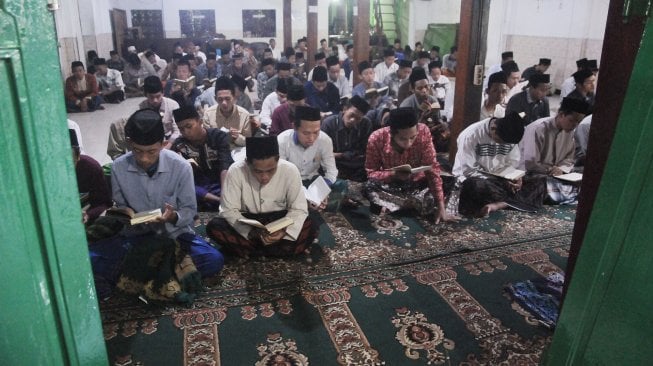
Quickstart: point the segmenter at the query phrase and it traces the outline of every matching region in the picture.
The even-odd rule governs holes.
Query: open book
[[[121,208],[113,207],[108,209],[106,213],[107,216],[115,216],[129,218],[131,225],[135,225],[154,221],[163,215],[160,208],[155,209],[147,211],[143,211],[135,214],[131,208]]]
[[[555,178],[574,183],[582,181],[583,174],[574,172],[573,173],[569,173],[556,176],[553,177]]]
[[[331,190],[326,182],[321,175],[310,184],[308,188],[302,187],[304,191],[307,200],[317,206],[319,206],[329,194]]]
[[[521,178],[525,175],[525,171],[513,168],[514,167],[507,166],[505,168],[491,172],[484,172],[484,173],[495,176],[510,180],[516,180]]]
[[[263,224],[257,220],[244,218],[238,219],[238,222],[246,224],[255,227],[259,228],[264,229],[269,233],[273,233],[285,228],[293,224],[295,222],[291,218],[287,217],[283,217],[279,219],[271,222],[266,225]]]
[[[387,86],[383,86],[385,87],[367,89],[365,92],[365,97],[366,99],[371,98],[378,96],[385,96],[389,93],[389,88]]]
[[[432,166],[428,165],[413,168],[408,164],[404,164],[406,165],[402,165],[394,167],[388,170],[405,172],[409,172],[412,174],[428,171],[432,170]]]
[[[195,76],[192,76],[185,80],[175,79],[173,81],[173,87],[176,86],[185,91],[189,91],[195,87]]]

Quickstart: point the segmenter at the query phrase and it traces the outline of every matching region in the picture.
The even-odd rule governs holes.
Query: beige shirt
[[[241,236],[247,238],[252,228],[250,225],[239,223],[238,219],[243,218],[242,212],[254,213],[258,214],[284,210],[288,210],[286,216],[292,219],[294,223],[286,228],[286,234],[285,239],[292,240],[297,240],[305,220],[308,215],[307,201],[303,191],[301,177],[297,168],[291,163],[280,158],[275,173],[267,184],[262,187],[245,161],[240,161],[231,165],[227,173],[221,195],[220,214]]]
[[[530,172],[534,172],[547,174],[550,169],[557,166],[566,172],[571,170],[574,165],[575,144],[573,131],[567,132],[555,126],[555,116],[538,119],[527,126],[520,145],[522,151],[523,163],[521,166]]]
[[[234,104],[234,108],[231,114],[226,117],[219,111],[219,104],[210,107],[206,110],[202,119],[203,123],[206,128],[230,129],[232,128],[237,129],[241,132],[236,139],[230,138],[230,148],[233,149],[238,146],[245,146],[245,137],[251,137],[252,133],[250,124],[249,113],[246,109]]]

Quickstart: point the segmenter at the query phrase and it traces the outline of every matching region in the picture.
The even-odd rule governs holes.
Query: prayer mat
[[[488,218],[435,225],[421,217],[388,215],[381,217],[370,213],[367,204],[314,215],[321,222],[319,238],[310,254],[286,259],[267,258],[229,259],[220,275],[204,281],[205,291],[199,294],[191,309],[164,303],[146,305],[134,297],[118,293],[100,304],[108,357],[112,365],[142,364],[147,365],[412,365],[443,364],[449,365],[537,364],[553,333],[506,296],[504,290],[508,284],[564,271],[575,209],[569,206],[545,207],[536,214],[505,210],[491,213]],[[214,214],[201,213],[195,228],[198,234],[205,235],[204,226]]]

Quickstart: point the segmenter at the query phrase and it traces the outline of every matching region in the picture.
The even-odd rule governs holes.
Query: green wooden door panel
[[[653,37],[650,33],[653,23],[649,19],[643,36],[606,166],[571,283],[565,300],[551,348],[546,358],[547,365],[649,365],[653,359],[653,280],[653,251],[651,247],[653,207],[653,99],[650,95],[653,82]]]
[[[0,298],[0,365],[107,365],[98,307],[83,229],[66,122],[54,24],[52,14],[47,11],[45,2],[37,0],[0,0],[0,102],[3,107],[0,115],[3,131],[0,138],[3,177],[0,186],[0,206],[6,214],[0,225],[2,240],[0,244],[0,273],[4,281]]]

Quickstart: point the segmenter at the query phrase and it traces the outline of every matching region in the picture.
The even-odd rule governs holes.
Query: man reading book
[[[307,203],[302,187],[301,177],[297,167],[279,157],[279,147],[276,137],[251,137],[246,139],[246,160],[232,164],[225,179],[225,185],[222,193],[219,216],[212,219],[207,226],[207,234],[219,244],[225,252],[244,257],[251,255],[284,256],[301,253],[308,248],[317,234],[315,226],[308,216]],[[291,219],[293,224],[271,233],[238,220],[245,218],[254,219],[265,225],[285,217]]]
[[[545,192],[535,178],[523,177],[512,179],[499,177],[503,171],[514,170],[519,167],[520,155],[518,144],[524,134],[523,119],[514,112],[503,118],[488,118],[472,124],[463,130],[457,140],[458,148],[452,173],[457,177],[458,181],[462,184],[460,193],[459,212],[464,215],[475,216],[487,216],[490,212],[509,207],[509,203],[518,207],[528,207],[537,208],[541,206],[544,198]]]
[[[155,223],[141,224],[138,231],[146,235],[160,233],[176,240],[190,252],[191,257],[202,277],[209,277],[219,272],[223,265],[223,257],[219,251],[193,232],[191,227],[197,210],[193,180],[192,170],[189,162],[178,154],[169,150],[163,149],[164,139],[164,131],[160,113],[150,109],[142,109],[131,115],[125,126],[125,135],[132,150],[114,161],[111,176],[113,199],[117,207],[129,207],[135,212],[149,211],[158,208],[162,209],[162,215]]]
[[[520,145],[523,157],[523,166],[529,175],[546,177],[547,200],[557,204],[572,203],[576,201],[579,191],[579,185],[565,182],[553,177],[568,173],[573,169],[575,162],[575,153],[574,130],[584,118],[589,108],[589,104],[583,100],[565,97],[562,101],[556,116],[542,118],[528,125],[525,130],[524,137]]]
[[[205,128],[202,123],[197,110],[191,106],[183,106],[173,111],[176,122],[180,129],[182,136],[175,141],[172,149],[190,162],[193,170],[196,197],[201,210],[216,211],[219,206],[221,190],[227,170],[233,162],[229,146],[229,134],[215,128]]]
[[[459,219],[445,211],[444,196],[440,174],[440,166],[436,158],[436,153],[428,127],[418,122],[414,109],[401,107],[390,111],[388,126],[375,131],[371,135],[367,146],[365,167],[369,179],[365,186],[365,190],[374,210],[394,212],[411,209],[415,210],[421,215],[434,214],[436,223],[443,221],[454,221]],[[406,164],[415,167],[430,165],[433,169],[413,174],[402,170],[392,170],[392,168]]]

